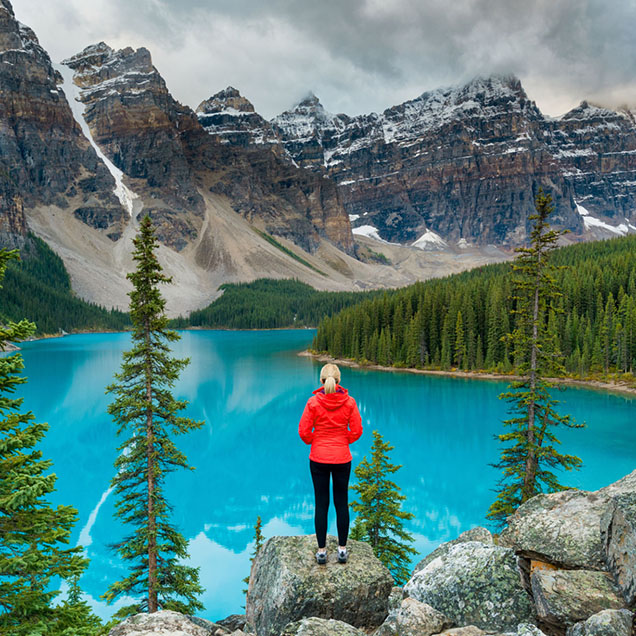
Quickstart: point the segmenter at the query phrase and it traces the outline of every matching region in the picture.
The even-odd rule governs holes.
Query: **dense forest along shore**
[[[338,365],[367,370],[410,373],[417,374],[500,381],[513,381],[521,379],[519,375],[489,372],[453,370],[423,369],[404,367],[385,366],[371,363],[367,364],[360,363],[354,360],[337,358],[321,353],[315,353],[310,350],[299,351],[299,356],[308,357],[320,362],[330,362]],[[631,385],[624,382],[607,382],[594,379],[548,378],[549,381],[558,384],[576,387],[587,388],[595,390],[636,396],[636,386]]]

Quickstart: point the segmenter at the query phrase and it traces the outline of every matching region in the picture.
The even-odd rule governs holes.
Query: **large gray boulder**
[[[109,636],[225,636],[231,632],[212,622],[199,618],[187,616],[173,611],[163,610],[151,614],[145,613],[137,614],[128,618],[110,630]]]
[[[420,602],[412,598],[405,598],[399,608],[392,611],[382,625],[375,631],[374,636],[429,636],[436,634],[453,625],[452,621],[429,605]]]
[[[633,614],[627,610],[624,609],[620,610],[604,610],[592,616],[585,621],[579,623],[567,629],[566,636],[631,636],[632,632],[632,628]]]
[[[617,588],[607,573],[587,570],[555,570],[537,569],[532,573],[531,584],[538,617],[541,621],[558,629],[564,629],[605,609],[619,609],[624,607],[624,602]]]
[[[617,481],[597,491],[598,494],[611,497],[623,494],[632,493],[636,493],[636,469],[634,471]]]
[[[479,542],[467,542],[451,546],[447,553],[434,560],[413,576],[404,588],[404,594],[431,606],[445,615],[458,626],[473,626],[490,631],[504,631],[516,628],[520,622],[534,622],[534,611],[530,597],[523,588],[515,554],[511,549]]]
[[[417,573],[432,561],[441,556],[445,555],[453,545],[472,541],[476,541],[487,544],[493,544],[492,534],[486,529],[482,527],[476,527],[461,534],[455,539],[444,543],[439,546],[432,552],[418,563],[413,570],[413,574]]]
[[[310,617],[288,624],[282,632],[280,636],[366,636],[365,632],[354,627],[344,622],[332,619],[325,619],[314,617]]]
[[[620,494],[613,498],[601,521],[601,533],[606,560],[608,568],[613,575],[628,605],[632,607],[636,602],[636,492],[632,493]]]
[[[510,547],[518,554],[527,558],[550,562],[561,567],[591,570],[604,570],[605,565],[600,532],[601,519],[610,501],[610,495],[576,490],[567,490],[559,493],[537,495],[520,506],[508,520],[508,527],[504,529],[499,538],[499,545]]]
[[[347,564],[338,564],[336,556],[337,540],[329,535],[327,542],[329,556],[327,565],[318,565],[315,560],[316,542],[314,535],[303,536],[273,537],[264,544],[253,562],[246,604],[247,623],[258,636],[278,636],[287,624],[309,617],[335,619],[366,630],[374,629],[382,624],[388,613],[388,599],[393,586],[393,579],[391,574],[374,555],[370,546],[364,542],[352,541],[348,542],[349,560]]]

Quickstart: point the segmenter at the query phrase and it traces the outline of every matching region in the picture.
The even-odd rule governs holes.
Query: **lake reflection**
[[[175,390],[175,397],[189,399],[188,416],[205,421],[205,427],[176,441],[196,470],[169,475],[166,491],[174,507],[173,520],[190,541],[191,563],[200,566],[206,609],[201,615],[212,620],[243,610],[242,579],[248,574],[254,524],[258,514],[263,518],[265,536],[313,532],[313,497],[308,468],[308,448],[299,439],[296,428],[306,400],[318,383],[319,364],[295,354],[309,345],[313,330],[249,332],[211,331],[183,332],[181,341],[175,345],[175,355],[192,358]],[[498,446],[493,436],[500,431],[507,406],[496,398],[506,385],[498,382],[344,369],[342,383],[358,401],[365,429],[362,439],[352,446],[355,465],[369,450],[375,428],[393,445],[392,460],[404,466],[394,477],[407,499],[405,507],[416,515],[409,527],[416,539],[415,547],[422,556],[440,543],[476,525],[483,525],[498,473],[488,465],[498,459]],[[51,427],[42,449],[46,458],[53,458],[58,479],[54,502],[76,506],[80,516],[73,538],[84,545],[92,562],[81,582],[98,614],[108,617],[119,605],[107,606],[97,599],[124,571],[116,555],[106,548],[125,533],[113,516],[113,497],[108,490],[118,443],[106,407],[110,398],[103,393],[121,364],[121,352],[131,345],[126,333],[73,336],[24,344],[23,351],[29,383],[20,389],[38,421],[48,421]],[[563,477],[566,484],[596,490],[634,469],[636,462],[636,428],[632,427],[634,399],[585,390],[569,389],[558,396],[567,402],[562,408],[589,426],[584,431],[562,431],[563,451],[581,456],[586,464],[580,472]],[[333,518],[329,532],[336,533]]]

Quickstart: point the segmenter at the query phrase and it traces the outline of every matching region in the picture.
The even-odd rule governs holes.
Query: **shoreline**
[[[482,380],[489,380],[501,382],[520,380],[521,376],[486,372],[451,370],[447,371],[434,369],[418,369],[403,367],[392,367],[373,364],[362,364],[350,359],[340,359],[324,354],[312,353],[309,349],[298,353],[299,356],[311,358],[320,362],[331,363],[352,368],[375,371],[402,372],[414,374]],[[563,385],[595,390],[608,393],[617,393],[623,395],[636,396],[636,386],[631,386],[623,383],[607,382],[593,379],[581,380],[570,378],[546,378],[556,385]]]

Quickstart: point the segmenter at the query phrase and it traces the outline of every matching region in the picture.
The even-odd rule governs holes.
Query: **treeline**
[[[189,317],[176,319],[171,322],[171,326],[176,328],[195,327],[246,329],[281,328],[286,327],[315,327],[325,317],[338,312],[365,299],[376,297],[380,292],[328,292],[318,291],[308,285],[297,280],[259,279],[250,283],[226,284],[222,285],[223,295],[207,307],[191,313]]]
[[[510,348],[503,337],[514,329],[511,264],[502,263],[483,267],[460,274],[416,284],[349,308],[321,322],[313,343],[313,349],[336,357],[391,366],[420,368],[478,370],[510,372],[516,367]],[[585,377],[597,374],[632,373],[636,360],[636,235],[609,240],[563,247],[553,252],[552,261],[557,267],[557,282],[562,295],[557,299],[557,310],[545,317],[563,352],[566,371],[573,376]]]
[[[13,260],[8,264],[0,295],[0,322],[18,321],[26,316],[37,325],[36,334],[55,334],[63,330],[69,332],[79,330],[122,330],[130,326],[128,314],[115,310],[108,310],[94,304],[86,302],[75,296],[72,290],[69,276],[60,257],[55,254],[44,241],[31,235],[20,255],[21,261]]]

